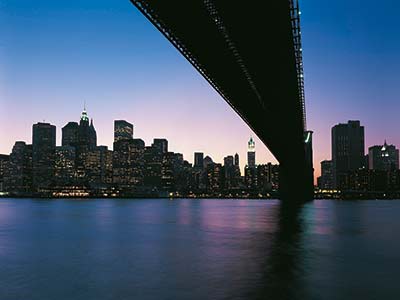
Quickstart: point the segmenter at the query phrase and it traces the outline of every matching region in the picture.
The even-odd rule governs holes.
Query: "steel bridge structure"
[[[300,21],[300,10],[297,0],[249,1],[214,0],[130,0],[180,52],[249,126],[268,148],[280,163],[280,174],[281,198],[294,200],[312,200],[313,190],[312,143],[312,132],[307,130],[305,103],[303,66]]]

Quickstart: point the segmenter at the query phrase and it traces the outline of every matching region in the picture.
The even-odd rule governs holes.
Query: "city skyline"
[[[102,1],[67,4],[44,1],[39,5],[22,2],[2,4],[0,11],[4,41],[0,53],[0,115],[0,153],[9,153],[15,140],[31,141],[30,125],[44,119],[57,126],[58,144],[62,125],[74,118],[85,100],[98,130],[103,133],[99,138],[99,144],[111,145],[113,137],[111,124],[114,119],[125,119],[134,123],[137,129],[135,133],[149,143],[153,136],[162,136],[173,142],[170,146],[172,150],[182,152],[187,160],[193,162],[192,153],[200,150],[219,161],[234,148],[243,158],[246,154],[245,142],[252,134],[257,143],[257,163],[276,161],[247,126],[205,81],[128,1]],[[319,176],[319,161],[331,159],[329,131],[332,125],[350,120],[361,120],[366,128],[365,145],[381,144],[385,138],[392,144],[400,145],[397,130],[399,125],[396,119],[398,87],[396,86],[398,62],[396,54],[399,49],[398,24],[394,22],[397,5],[385,0],[377,9],[372,1],[364,1],[362,7],[341,0],[330,4],[329,9],[322,9],[325,5],[317,1],[301,2],[307,115],[309,129],[314,131],[314,155],[315,177]],[[365,17],[373,10],[373,18]],[[353,8],[357,15],[352,14]]]
[[[164,138],[153,138],[152,144],[148,145],[139,137],[134,136],[134,125],[126,120],[114,120],[114,139],[112,151],[106,146],[97,144],[97,131],[84,106],[79,122],[69,121],[62,129],[61,145],[56,143],[56,126],[45,122],[38,122],[32,125],[32,144],[21,141],[15,141],[12,151],[9,155],[0,154],[0,195],[48,197],[86,197],[90,196],[105,197],[200,197],[269,197],[278,193],[280,181],[280,167],[271,163],[255,165],[255,141],[250,137],[248,144],[248,153],[246,166],[242,177],[239,163],[240,159],[239,154],[225,156],[222,163],[213,160],[209,155],[198,152],[193,153],[195,164],[189,163],[182,154],[171,151],[168,147],[169,141]]]
[[[258,139],[254,133],[243,142],[243,155],[238,154],[242,151],[237,151],[234,149],[227,153],[221,153],[223,159],[219,160],[201,149],[196,150],[192,154],[187,156],[179,150],[179,146],[176,148],[170,147],[171,143],[167,146],[172,152],[181,153],[183,154],[183,158],[195,166],[195,153],[203,153],[205,157],[210,157],[215,163],[223,163],[226,156],[232,156],[239,155],[239,157],[247,158],[249,151],[254,153],[258,150],[254,139]],[[27,145],[32,145],[33,141],[33,134],[32,129],[38,124],[47,124],[54,127],[56,144],[57,147],[63,146],[64,142],[65,134],[63,134],[63,129],[72,123],[78,125],[79,121],[78,117],[74,120],[70,120],[60,126],[54,124],[59,122],[51,122],[45,119],[40,121],[40,120],[31,125],[28,130],[31,137],[26,140],[18,139],[13,142],[10,151],[6,152],[0,154],[9,155],[12,151],[12,149],[16,142],[23,142]],[[130,120],[117,119],[112,121],[110,125],[113,132],[111,144],[104,144],[100,142],[97,142],[98,146],[105,146],[114,151],[114,143],[119,140],[115,135],[115,126],[120,122],[131,125],[133,126],[131,133],[133,138],[143,140],[146,145],[151,145],[154,140],[161,139],[171,140],[164,136],[154,135],[146,140],[136,134],[137,125]],[[94,119],[84,105],[79,118],[84,118],[92,125],[96,126]],[[240,165],[240,169],[243,173],[247,163],[247,159],[241,159],[239,165]],[[253,156],[254,165],[262,164],[263,162],[257,163],[257,154]],[[101,133],[96,136],[98,141],[105,140]],[[277,163],[273,157],[273,161],[268,161],[264,163]],[[265,147],[260,140],[261,147]],[[248,149],[252,143],[251,150]]]

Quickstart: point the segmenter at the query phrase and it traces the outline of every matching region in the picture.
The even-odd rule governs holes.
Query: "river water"
[[[400,201],[338,201],[318,200],[299,207],[283,204],[276,200],[121,199],[55,200],[23,199],[0,199],[0,300],[130,299],[315,299],[400,299]]]

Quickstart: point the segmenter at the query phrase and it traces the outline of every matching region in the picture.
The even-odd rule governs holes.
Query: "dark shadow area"
[[[275,232],[270,240],[272,241],[269,254],[265,256],[265,261],[262,267],[262,279],[253,293],[250,293],[248,299],[310,299],[307,296],[307,289],[303,280],[305,275],[304,264],[306,258],[305,256],[303,240],[304,222],[302,214],[303,209],[303,205],[296,205],[282,200],[274,213],[276,220],[277,227]]]

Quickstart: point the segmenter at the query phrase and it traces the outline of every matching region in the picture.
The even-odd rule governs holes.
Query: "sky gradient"
[[[61,128],[69,121],[78,121],[85,100],[89,116],[93,118],[100,144],[112,147],[114,119],[125,119],[135,125],[135,135],[149,144],[155,136],[169,139],[170,150],[183,153],[186,159],[193,163],[193,152],[202,151],[220,163],[226,155],[239,153],[242,168],[246,161],[247,141],[253,133],[225,102],[178,52],[137,10],[128,0],[35,1],[23,0],[0,1],[0,153],[10,153],[15,140],[31,141],[32,124],[44,120],[57,126],[57,144],[61,143]],[[395,1],[347,1],[343,0],[331,1],[301,0],[303,47],[308,128],[314,131],[314,165],[318,176],[320,160],[330,159],[330,130],[333,125],[357,118],[366,128],[366,147],[386,141],[400,146],[399,124],[400,62],[400,26],[397,21],[400,5]],[[276,160],[256,137],[257,164]]]

